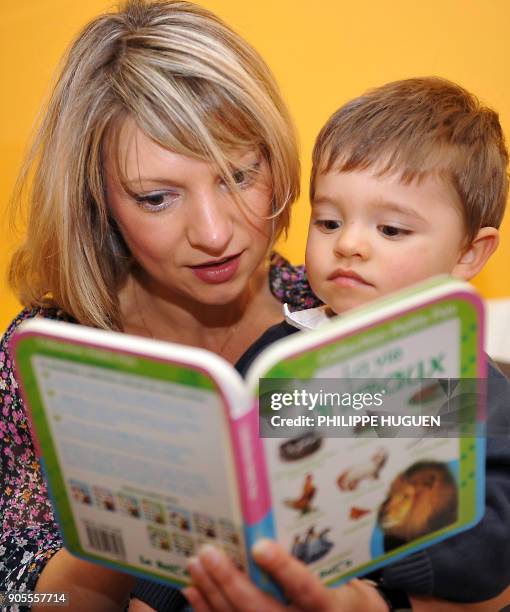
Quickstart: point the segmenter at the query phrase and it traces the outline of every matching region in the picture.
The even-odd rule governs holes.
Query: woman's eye
[[[167,208],[173,203],[178,196],[178,194],[164,191],[166,192],[157,192],[148,194],[136,195],[134,199],[141,208],[149,212],[158,212]]]
[[[332,219],[318,219],[313,222],[320,229],[325,232],[333,232],[341,227],[341,221]]]
[[[232,178],[235,184],[237,185],[241,185],[245,183],[248,177],[248,175],[246,171],[241,170],[237,170],[232,173]]]
[[[379,231],[385,236],[389,237],[393,237],[409,235],[412,231],[405,229],[389,225],[379,225]]]
[[[261,164],[259,160],[248,167],[244,168],[233,168],[231,172],[231,178],[234,184],[240,189],[246,189],[250,187],[255,183],[259,169]],[[229,187],[227,181],[223,181],[223,183],[228,190]]]

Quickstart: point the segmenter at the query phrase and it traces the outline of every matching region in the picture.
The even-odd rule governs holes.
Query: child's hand
[[[375,589],[363,581],[356,580],[336,589],[328,589],[319,580],[304,564],[294,558],[279,545],[269,540],[262,540],[256,544],[252,551],[255,559],[261,568],[268,572],[281,586],[291,604],[289,608],[263,592],[256,586],[221,552],[209,546],[203,549],[198,558],[190,561],[189,566],[194,586],[182,591],[196,612],[279,612],[287,612],[291,610],[298,612],[358,612],[362,609],[366,612],[387,612],[387,606]]]

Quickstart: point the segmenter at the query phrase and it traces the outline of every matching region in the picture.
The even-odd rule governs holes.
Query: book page
[[[261,421],[261,432],[266,428],[265,447],[276,536],[288,550],[308,565],[327,583],[333,584],[367,572],[471,525],[480,517],[483,505],[483,440],[470,437],[439,437],[426,431],[398,437],[378,437],[374,432],[350,424],[349,419],[319,428],[323,406],[303,407],[303,396],[295,396],[301,406],[291,404],[287,410],[275,410],[268,420]],[[379,379],[406,381],[393,387],[392,401],[414,410],[413,399],[417,397],[417,388],[411,379],[477,377],[480,352],[480,333],[477,308],[467,301],[445,298],[437,303],[365,328],[333,343],[327,343],[280,361],[267,375],[268,388],[278,389],[278,379],[299,388],[299,381],[317,379],[311,388],[317,389],[323,381],[324,391],[348,391],[350,395]],[[433,415],[435,402],[439,407],[445,398],[431,397],[428,405]],[[296,417],[296,425],[280,426],[282,420],[292,414]]]
[[[110,352],[96,347],[75,346],[51,340],[28,338],[33,384],[27,389],[53,499],[68,548],[80,556],[101,561],[127,571],[181,585],[189,581],[185,562],[203,544],[212,543],[222,548],[240,567],[246,564],[243,530],[229,427],[224,401],[214,384],[203,372],[145,357]]]

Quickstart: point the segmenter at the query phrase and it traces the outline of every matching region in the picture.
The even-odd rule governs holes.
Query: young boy
[[[312,209],[306,252],[306,269],[313,291],[327,306],[292,313],[285,308],[288,325],[283,324],[269,329],[247,352],[242,361],[246,364],[271,341],[294,332],[294,328],[314,328],[333,314],[340,314],[386,294],[438,274],[446,273],[468,281],[481,270],[498,245],[498,229],[503,217],[508,191],[508,155],[497,113],[479,104],[475,97],[459,86],[440,78],[422,78],[393,82],[373,90],[341,107],[322,128],[314,146],[310,193]]]
[[[300,329],[315,328],[333,314],[340,314],[386,294],[443,272],[470,281],[483,267],[498,245],[498,228],[502,220],[508,192],[508,156],[497,114],[481,106],[471,94],[454,84],[436,77],[392,82],[345,104],[330,118],[318,136],[314,149],[310,191],[312,210],[306,252],[306,270],[313,291],[327,306],[296,312],[286,311],[286,322],[268,329],[237,364],[242,372],[265,346]],[[503,438],[487,440],[487,509],[479,526],[387,567],[381,572],[386,585],[409,592],[465,602],[483,601],[499,594],[510,582],[510,445]],[[488,397],[492,417],[508,421],[510,386],[493,365],[489,363],[489,380],[499,382],[499,397]]]

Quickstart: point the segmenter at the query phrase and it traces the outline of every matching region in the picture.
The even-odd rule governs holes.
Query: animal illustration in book
[[[232,522],[223,518],[218,521],[220,538],[224,541],[236,546],[240,545],[240,538],[238,530]]]
[[[453,475],[445,463],[433,461],[420,461],[412,465],[403,472],[396,476],[391,484],[387,497],[381,505],[378,514],[378,523],[384,534],[384,546],[385,552],[391,550],[407,542],[452,524],[457,520],[458,509],[457,486]]]
[[[280,446],[279,454],[281,459],[284,461],[294,461],[302,459],[316,452],[322,446],[322,437],[310,430],[309,432],[288,440]]]
[[[73,480],[70,481],[71,492],[73,499],[78,502],[84,504],[88,505],[92,505],[92,500],[90,491],[87,485],[84,483]]]
[[[170,538],[170,534],[164,530],[150,525],[147,528],[150,542],[153,547],[162,550],[167,551],[171,550]]]
[[[153,500],[143,499],[142,502],[143,514],[146,519],[155,523],[162,524],[166,524],[164,512],[163,507],[160,503],[152,501]]]
[[[367,508],[362,508],[358,506],[351,506],[349,514],[349,518],[352,520],[358,520],[364,517],[372,512],[372,510]]]
[[[169,523],[173,526],[178,528],[184,531],[191,531],[191,521],[189,513],[184,509],[168,506],[167,508]]]
[[[303,515],[311,511],[312,509],[312,501],[316,494],[317,490],[316,486],[313,483],[313,477],[311,474],[307,474],[303,483],[301,495],[297,498],[284,500],[284,504],[288,507],[298,511]]]
[[[95,486],[92,490],[93,490],[93,494],[96,500],[97,505],[101,508],[110,512],[114,512],[116,510],[116,506],[113,493],[109,489],[102,487]]]
[[[195,550],[193,539],[187,535],[178,533],[173,533],[172,537],[174,548],[177,553],[186,557],[190,557],[194,554]]]
[[[194,513],[193,516],[194,520],[194,524],[196,532],[208,538],[217,538],[217,532],[215,520],[210,516],[206,514],[200,513]]]
[[[326,528],[317,533],[315,526],[311,526],[307,531],[304,537],[299,535],[295,535],[290,552],[297,558],[307,564],[313,563],[326,555],[335,544],[328,539],[327,535],[332,529]]]
[[[337,480],[338,487],[343,491],[355,491],[363,480],[377,480],[382,469],[386,463],[389,455],[385,449],[380,448],[369,458],[362,461],[342,472],[339,476]]]
[[[140,518],[141,513],[138,501],[135,497],[122,494],[118,493],[117,498],[119,505],[119,509],[121,513],[135,518]]]

